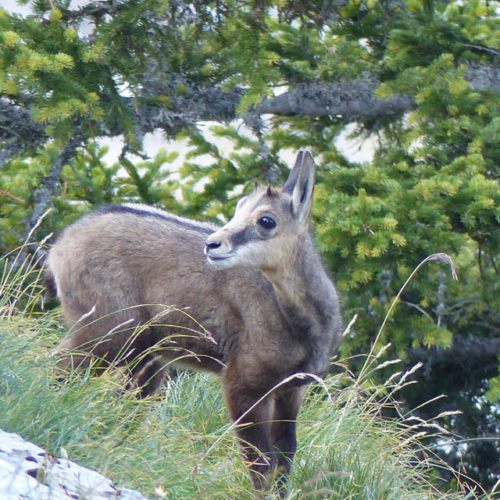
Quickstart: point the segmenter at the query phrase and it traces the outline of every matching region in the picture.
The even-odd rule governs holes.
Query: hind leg
[[[50,355],[57,358],[56,369],[64,373],[80,370],[84,370],[91,366],[102,371],[112,365],[126,365],[132,355],[137,356],[137,352],[141,352],[140,344],[144,342],[144,334],[150,329],[138,326],[144,321],[138,308],[127,311],[122,311],[112,314],[104,315],[95,310],[82,321],[78,319],[74,322],[72,328],[73,332],[71,336],[62,341]],[[142,342],[137,342],[140,337]]]
[[[93,352],[82,345],[78,345],[74,338],[71,337],[61,342],[50,354],[50,357],[57,358],[56,363],[56,370],[63,374],[67,374],[73,371],[80,370],[84,370],[92,364],[101,365],[108,364],[105,358],[100,359],[91,353]]]
[[[136,363],[134,361],[134,366],[131,371],[131,375],[127,387],[128,390],[137,390],[138,397],[142,398],[156,394],[160,390],[168,371],[164,358],[158,355],[148,354]]]

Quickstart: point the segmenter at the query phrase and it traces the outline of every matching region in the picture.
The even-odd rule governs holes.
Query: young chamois
[[[66,228],[50,251],[47,259],[48,277],[56,287],[64,315],[71,325],[72,333],[57,349],[60,368],[84,367],[97,360],[103,365],[114,363],[127,367],[130,378],[129,387],[138,389],[141,396],[152,394],[160,387],[168,365],[174,361],[189,367],[220,373],[226,402],[232,419],[238,422],[237,433],[255,488],[268,488],[271,478],[279,474],[279,484],[284,485],[296,448],[296,418],[308,380],[298,377],[280,386],[256,405],[267,392],[295,373],[325,374],[341,336],[341,318],[337,292],[322,265],[309,230],[316,166],[310,153],[299,152],[294,168],[282,188],[260,187],[238,202],[233,219],[221,228],[176,216],[163,211],[141,205],[106,206],[87,215]]]

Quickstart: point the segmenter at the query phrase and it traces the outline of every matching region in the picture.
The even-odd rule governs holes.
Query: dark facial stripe
[[[93,213],[99,215],[99,214],[116,213],[129,213],[135,215],[144,217],[148,216],[157,218],[179,226],[183,228],[187,229],[208,235],[212,234],[216,230],[204,225],[195,223],[197,222],[183,219],[180,219],[166,213],[144,210],[139,208],[122,205],[103,205],[94,211]]]
[[[245,244],[256,239],[257,239],[257,235],[253,227],[247,227],[242,230],[231,235],[229,239],[234,249],[235,248]]]

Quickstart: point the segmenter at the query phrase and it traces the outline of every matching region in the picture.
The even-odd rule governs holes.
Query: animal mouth
[[[207,259],[210,261],[221,261],[226,260],[232,257],[233,257],[234,254],[230,254],[226,255],[218,256],[207,255]]]
[[[232,253],[231,254],[215,255],[207,255],[207,261],[210,266],[215,269],[223,269],[231,267],[234,263],[233,257],[236,254]]]

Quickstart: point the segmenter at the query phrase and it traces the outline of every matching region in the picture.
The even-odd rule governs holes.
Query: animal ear
[[[312,204],[315,178],[315,164],[313,158],[309,152],[304,152],[300,151],[297,156],[296,163],[283,187],[283,191],[292,196],[292,211],[294,216],[298,218],[301,222],[305,221],[309,215]]]

